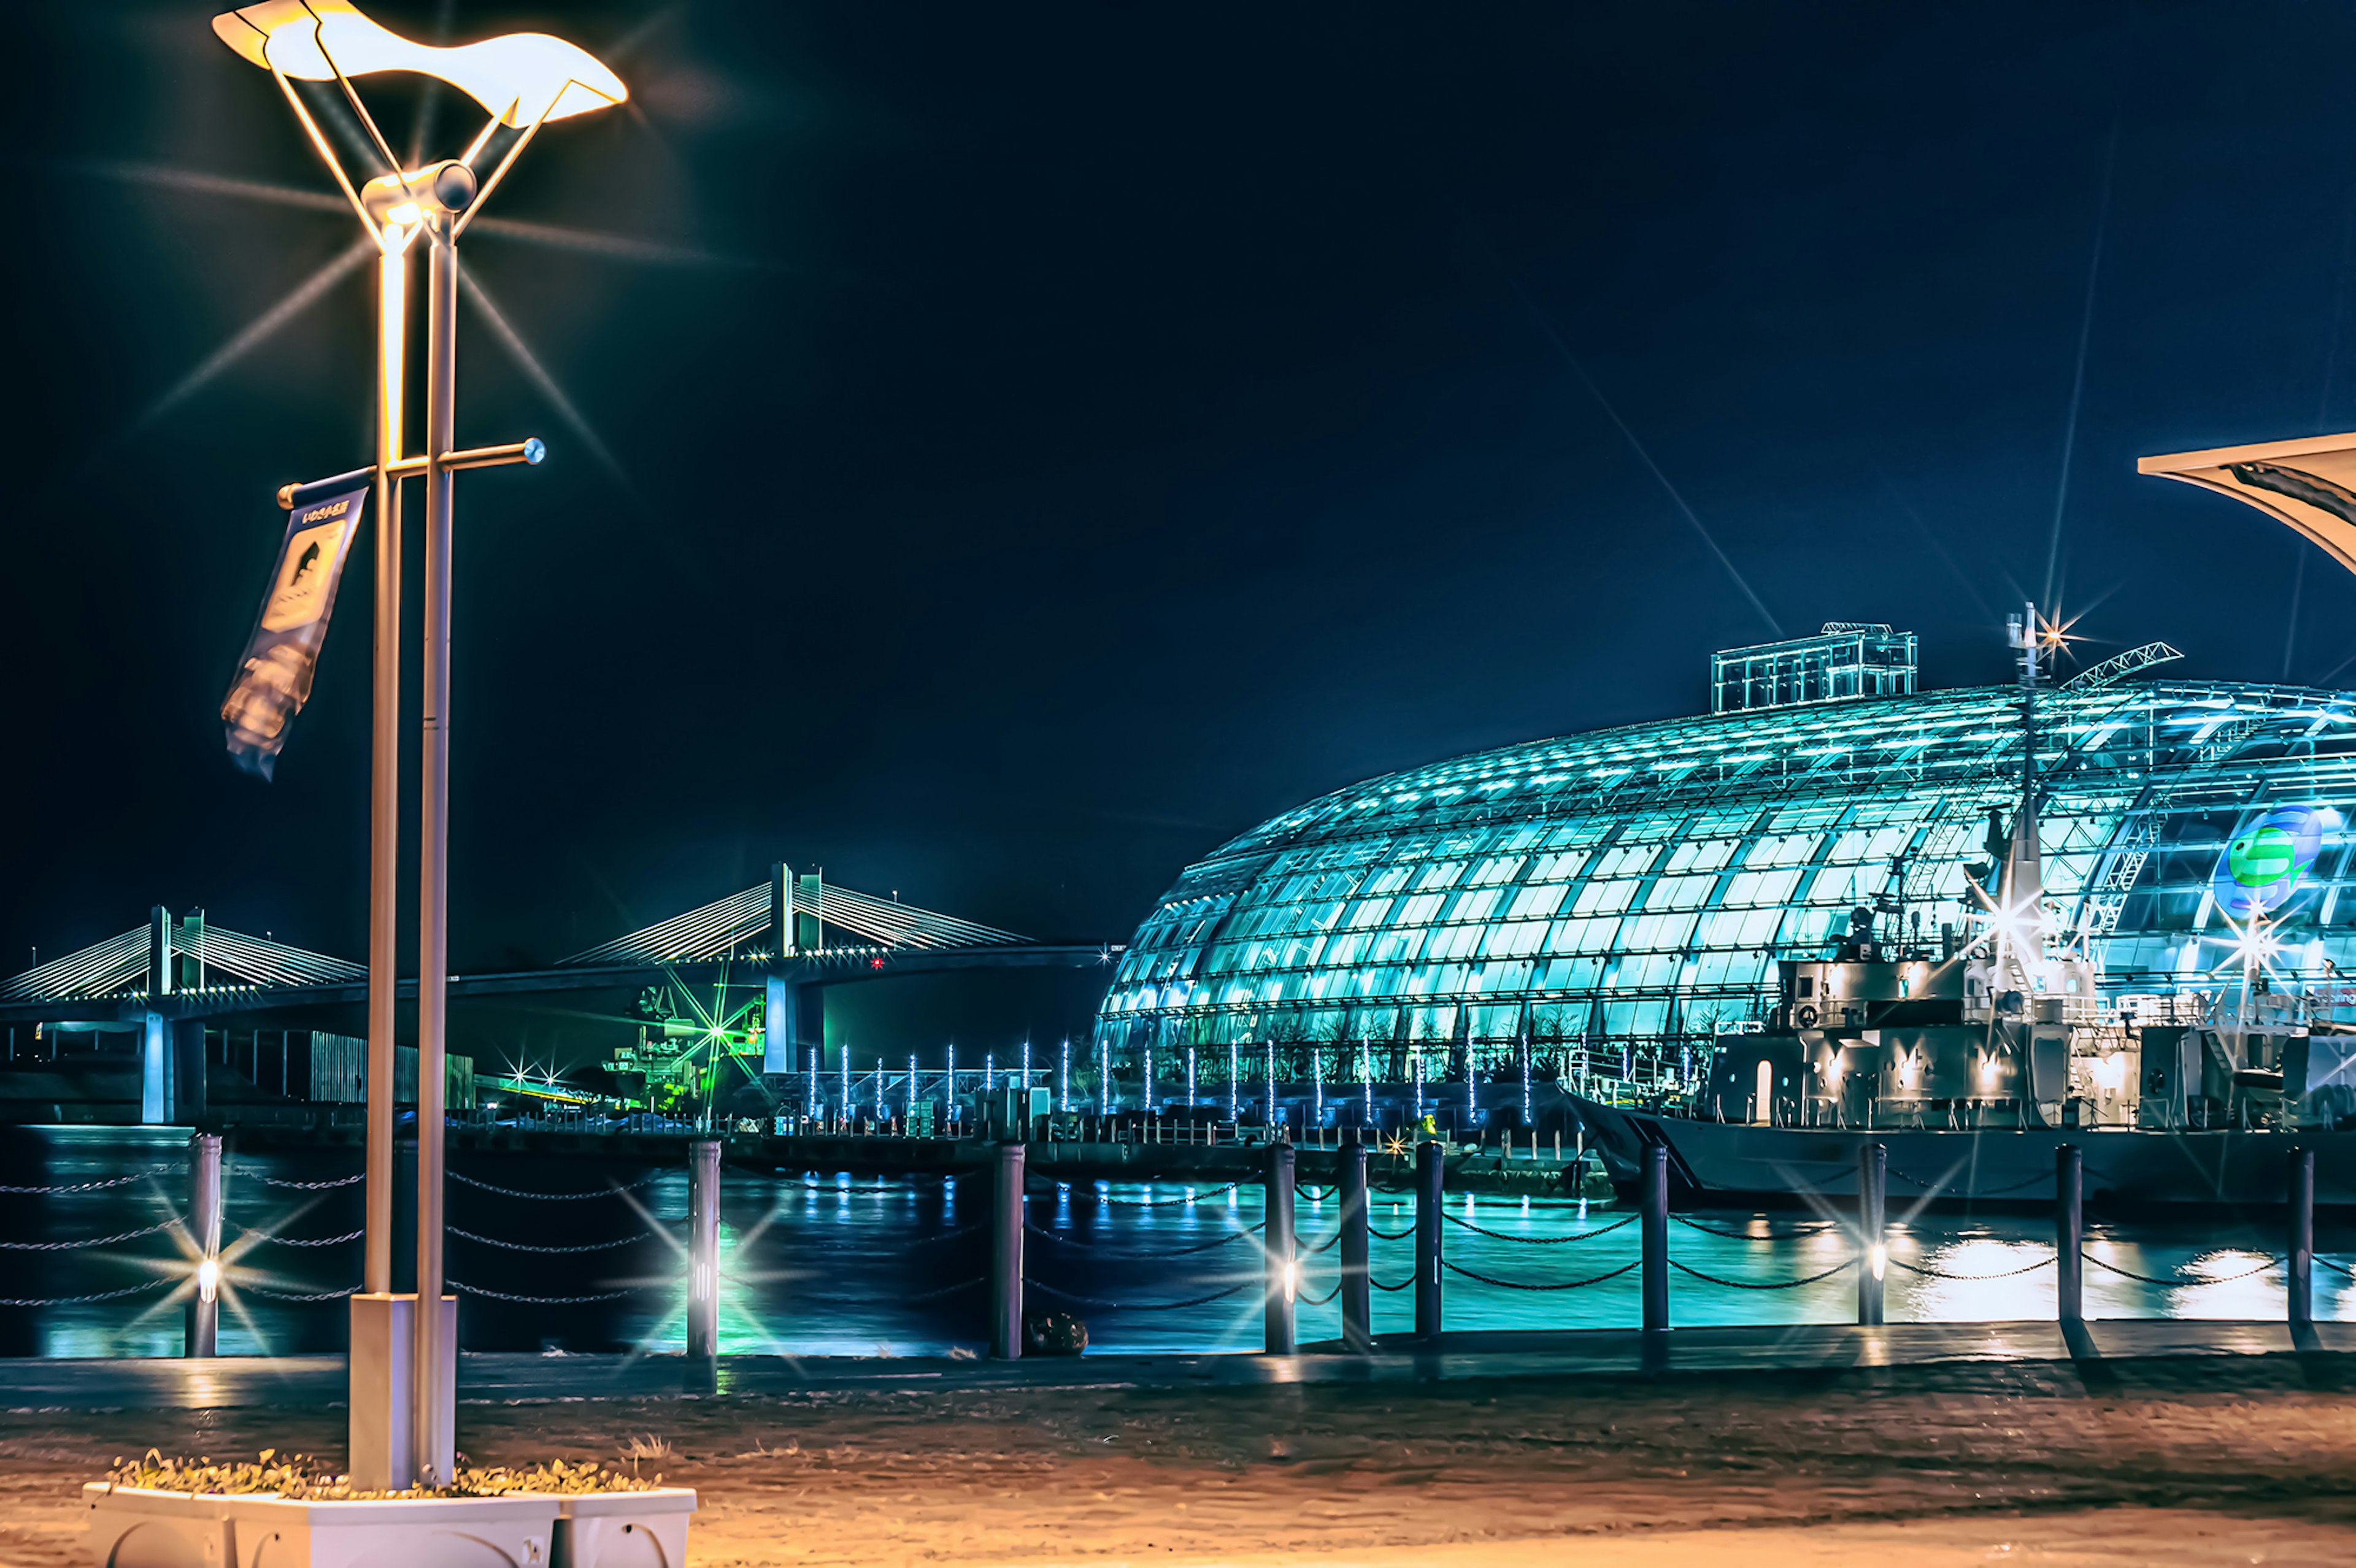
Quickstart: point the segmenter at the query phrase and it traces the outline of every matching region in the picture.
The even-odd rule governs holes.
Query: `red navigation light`
[[[871,969],[881,970],[884,965],[884,956],[878,955],[871,958],[870,965]]]

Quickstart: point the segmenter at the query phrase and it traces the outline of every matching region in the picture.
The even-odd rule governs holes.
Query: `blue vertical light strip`
[[[1026,1096],[1031,1087],[1030,1081],[1033,1074],[1032,1050],[1031,1042],[1026,1039],[1023,1046],[1021,1087]],[[1029,1106],[1026,1099],[1024,1116],[1029,1116]]]
[[[1522,1108],[1522,1120],[1525,1126],[1534,1128],[1532,1088],[1531,1051],[1530,1042],[1526,1033],[1521,1042]]]
[[[1271,1136],[1276,1124],[1276,1088],[1273,1044],[1271,1040],[1266,1045],[1266,1124],[1271,1130]]]
[[[851,1088],[851,1072],[848,1042],[840,1048],[839,1062],[840,1081],[839,1115],[846,1124],[851,1117],[853,1109]]]
[[[958,1121],[958,1104],[956,1089],[955,1043],[951,1042],[947,1047],[947,1056],[945,1096],[948,1107],[947,1115],[952,1125]]]
[[[1414,1107],[1415,1120],[1419,1127],[1424,1116],[1424,1079],[1423,1063],[1419,1047],[1411,1050],[1411,1061],[1414,1090]]]
[[[888,1116],[886,1099],[886,1083],[884,1073],[884,1060],[879,1055],[875,1073],[876,1115],[879,1124]]]
[[[994,1094],[994,1052],[985,1052],[985,1096]]]
[[[1190,1046],[1187,1050],[1186,1062],[1187,1088],[1187,1102],[1190,1109],[1195,1105],[1197,1097],[1196,1087],[1196,1052],[1194,1048]]]
[[[1108,1041],[1102,1041],[1099,1048],[1099,1116],[1109,1116],[1111,1109],[1110,1091],[1111,1078]]]
[[[1239,1047],[1231,1041],[1230,1050],[1230,1067],[1228,1083],[1228,1121],[1233,1122],[1237,1119],[1238,1105],[1237,1088],[1239,1074]]]
[[[1069,1041],[1066,1038],[1062,1044],[1059,1072],[1058,1110],[1067,1113],[1070,1109],[1069,1080],[1070,1071],[1070,1050]]]
[[[1363,1102],[1362,1106],[1362,1124],[1370,1128],[1372,1125],[1371,1091],[1372,1087],[1370,1049],[1368,1042],[1362,1039],[1360,1055]]]
[[[913,1132],[916,1119],[914,1114],[916,1098],[916,1075],[917,1068],[916,1053],[911,1052],[908,1058],[907,1090],[906,1130]]]
[[[819,1104],[818,1083],[820,1073],[819,1051],[813,1047],[809,1053],[809,1069],[806,1094],[806,1114],[812,1122],[818,1119]]]
[[[1313,1108],[1316,1125],[1322,1127],[1323,1121],[1323,1084],[1322,1071],[1322,1051],[1312,1045],[1312,1063]]]

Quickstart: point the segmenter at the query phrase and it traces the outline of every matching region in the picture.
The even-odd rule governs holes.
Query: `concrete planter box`
[[[555,1498],[559,1512],[553,1538],[552,1568],[684,1568],[690,1521],[698,1501],[692,1488],[665,1488],[648,1491],[567,1495]]]
[[[307,1502],[268,1496],[195,1495],[90,1484],[84,1488],[90,1550],[99,1568],[404,1568],[431,1563],[436,1568],[682,1568],[695,1493],[684,1488],[636,1493]]]

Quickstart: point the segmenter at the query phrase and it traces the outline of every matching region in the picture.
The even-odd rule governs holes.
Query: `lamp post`
[[[453,1475],[455,1454],[455,1303],[443,1296],[450,643],[455,471],[542,459],[538,440],[461,452],[455,447],[456,241],[544,123],[624,101],[627,91],[614,73],[578,47],[541,34],[517,34],[451,49],[415,45],[368,19],[348,0],[265,0],[215,16],[212,30],[231,50],[271,73],[308,140],[380,253],[375,655],[373,690],[366,1244],[363,1289],[351,1299],[350,1473],[362,1487],[392,1488]],[[426,482],[423,674],[417,1275],[415,1296],[391,1293],[400,621],[401,481],[419,476]],[[491,116],[463,155],[419,169],[404,169],[353,86],[353,78],[394,70],[425,74],[465,91]],[[408,251],[423,236],[429,254],[425,331],[426,452],[403,453]],[[293,81],[335,82],[383,171],[357,187]],[[291,508],[300,486],[286,486],[279,501]]]

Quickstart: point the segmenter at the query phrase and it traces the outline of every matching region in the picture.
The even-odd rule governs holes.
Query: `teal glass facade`
[[[1890,891],[1901,856],[1906,930],[1936,949],[1942,925],[1967,926],[1967,866],[1986,859],[1989,813],[2017,803],[2022,744],[2017,689],[1993,687],[1722,713],[1547,740],[1450,760],[1343,788],[1260,825],[1187,869],[1136,932],[1098,1016],[1098,1040],[1166,1080],[1174,1054],[1196,1047],[1207,1073],[1237,1041],[1274,1042],[1295,1074],[1355,1081],[1365,1051],[1377,1078],[1402,1078],[1409,1051],[1442,1072],[1518,1061],[1520,1040],[1566,1068],[1648,1083],[1697,1078],[1716,1034],[1764,1017],[1779,956],[1819,956],[1858,905]],[[2356,694],[2278,686],[2163,681],[2044,689],[2038,697],[2040,813],[2051,928],[2086,941],[2108,996],[2217,987],[2228,932],[2214,890],[2235,868],[2261,867],[2286,969],[2318,977],[2356,956],[2356,905],[2341,908],[2356,808]],[[2297,806],[2308,839],[2287,857],[2254,845],[2268,813]]]

